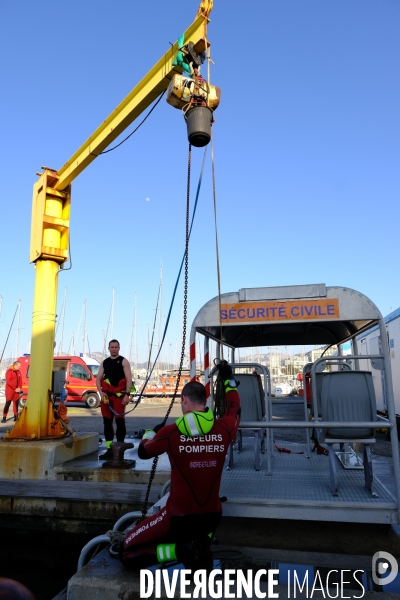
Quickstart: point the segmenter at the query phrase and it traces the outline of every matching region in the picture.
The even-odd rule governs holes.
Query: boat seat
[[[241,402],[241,421],[265,421],[266,410],[265,408],[264,391],[260,380],[258,376],[254,374],[235,374],[235,378],[240,384],[238,390]],[[261,465],[261,458],[260,454],[264,451],[265,441],[265,427],[259,427],[261,428],[252,430],[254,434],[254,466],[255,470],[259,470]],[[237,444],[238,452],[243,451],[243,430],[239,428],[237,434]],[[229,468],[233,467],[234,463],[233,450],[233,443],[231,443],[229,451]]]
[[[325,362],[317,366],[317,371],[310,380],[310,390],[311,394],[313,385],[316,385],[317,399],[317,407],[318,417],[321,418],[321,394],[323,377],[327,373],[323,370],[327,367]],[[340,365],[341,371],[351,371],[350,365],[344,363]],[[314,409],[313,404],[310,398],[310,413],[314,418]]]
[[[371,371],[339,371],[335,372],[323,373],[321,392],[321,417],[323,421],[346,422],[371,422],[377,420],[375,394]],[[373,497],[376,495],[373,488],[373,481],[372,462],[370,448],[371,444],[375,443],[375,429],[358,427],[352,428],[332,427],[321,430],[321,442],[327,443],[329,454],[330,482],[330,489],[334,497],[338,495],[337,489],[336,456],[332,444],[357,443],[364,444],[363,459],[365,485]]]

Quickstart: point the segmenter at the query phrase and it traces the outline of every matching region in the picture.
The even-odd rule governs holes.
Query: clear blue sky
[[[354,288],[369,296],[385,315],[400,305],[400,284],[396,268],[399,255],[400,47],[399,41],[400,3],[396,0],[224,0],[215,0],[208,33],[212,44],[212,82],[223,88],[214,131],[222,292],[251,287],[324,282]],[[32,187],[42,164],[58,170],[194,20],[198,0],[141,2],[130,0],[70,0],[64,3],[47,0],[3,0],[0,5],[1,90],[1,166],[0,194],[2,211],[0,244],[2,312],[0,319],[0,345],[2,349],[18,299],[22,298],[20,352],[28,350],[35,270],[28,260]],[[163,315],[167,309],[183,251],[187,156],[186,128],[181,113],[162,101],[142,128],[118,150],[99,158],[73,182],[71,237],[73,268],[59,276],[59,306],[67,286],[64,346],[67,350],[72,331],[77,331],[83,303],[87,298],[87,324],[91,350],[102,349],[102,333],[107,327],[113,286],[115,290],[115,336],[120,338],[124,354],[129,343],[135,295],[137,291],[137,340],[144,360],[148,325],[152,326],[158,288],[160,261],[163,265]],[[189,323],[203,304],[217,293],[210,163],[208,159],[190,251]],[[181,290],[168,336],[171,349],[180,337]],[[192,179],[194,196],[203,150],[194,148]],[[6,355],[15,347],[15,330]]]

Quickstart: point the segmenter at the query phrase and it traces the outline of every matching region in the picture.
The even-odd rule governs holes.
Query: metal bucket
[[[212,112],[210,108],[201,106],[197,106],[190,109],[186,112],[185,117],[187,124],[187,130],[189,143],[196,147],[204,147],[210,142],[211,136],[211,132]]]

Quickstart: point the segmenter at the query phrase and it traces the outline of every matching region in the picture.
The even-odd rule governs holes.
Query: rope
[[[189,143],[188,160],[187,195],[186,210],[185,254],[184,255],[185,270],[184,289],[183,318],[182,341],[181,355],[174,393],[168,409],[162,423],[163,427],[166,423],[175,401],[182,372],[185,352],[187,320],[187,306],[188,284],[188,262],[189,240],[190,233],[189,226],[190,192],[191,161],[192,147]],[[157,455],[153,461],[144,503],[142,510],[142,519],[146,518],[148,507],[148,502],[151,488],[155,475],[159,458]]]
[[[96,154],[92,152],[90,152],[90,154],[96,157],[110,152],[116,149],[120,146],[132,136],[141,126],[147,119],[159,103],[164,95],[166,91],[167,90],[164,90],[159,97],[155,103],[144,118],[136,128],[127,136],[120,142],[118,144],[111,148],[103,151],[98,154]]]
[[[135,410],[139,403],[143,395],[143,393],[150,379],[163,347],[169,324],[170,319],[181,274],[185,260],[186,253],[184,252],[175,285],[170,306],[168,313],[160,346],[152,367],[148,376],[137,399],[135,401],[135,406],[130,411],[120,414],[115,411],[109,406],[110,410],[118,417],[126,416]],[[202,166],[198,183],[193,211],[191,221],[189,233],[189,241],[194,223],[202,181],[207,153],[207,146],[204,152]]]
[[[214,215],[215,232],[216,252],[217,275],[218,287],[219,311],[220,333],[220,337],[221,359],[224,359],[223,351],[222,336],[221,309],[221,295],[220,272],[219,252],[218,241],[217,214],[216,201],[215,169],[214,166],[214,146],[212,137],[211,136],[212,159],[212,179],[213,193]]]

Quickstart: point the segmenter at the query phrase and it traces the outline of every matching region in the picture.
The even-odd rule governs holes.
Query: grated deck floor
[[[286,504],[334,505],[344,507],[356,504],[360,507],[395,508],[395,498],[374,474],[375,491],[379,497],[374,498],[364,486],[364,470],[345,470],[338,459],[336,465],[338,481],[338,496],[332,496],[329,487],[329,464],[327,456],[313,453],[309,459],[303,454],[290,454],[273,450],[271,461],[272,473],[267,474],[267,454],[262,454],[262,463],[259,471],[254,470],[254,441],[250,438],[243,438],[243,450],[240,454],[234,449],[234,468],[224,470],[220,494],[227,496],[229,501],[249,502],[263,504],[279,503]],[[293,451],[305,450],[305,445],[276,440],[277,445]]]

